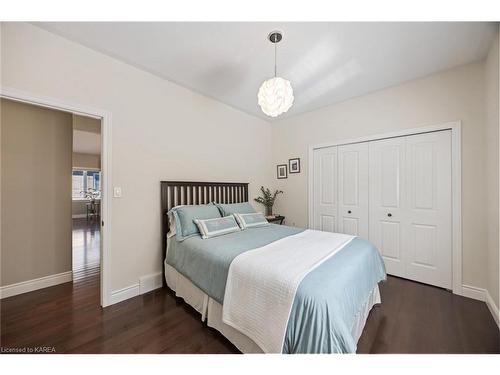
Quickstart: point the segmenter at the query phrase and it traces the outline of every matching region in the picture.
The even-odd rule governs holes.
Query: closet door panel
[[[384,260],[388,274],[405,277],[405,260],[403,244],[403,222],[405,217],[404,202],[405,182],[403,176],[405,161],[405,138],[394,138],[369,142],[369,184],[370,188],[369,195],[369,239],[379,250]]]
[[[407,202],[408,210],[408,221],[405,227],[405,234],[407,255],[406,266],[408,278],[430,284],[450,289],[451,285],[452,250],[451,245],[452,230],[451,221],[451,131],[442,131],[406,137]]]
[[[314,165],[313,200],[313,229],[332,232],[336,232],[338,223],[337,217],[338,203],[337,156],[337,147],[330,147],[328,148],[318,149],[314,151]]]
[[[369,234],[368,225],[368,143],[358,143],[338,147],[339,199],[339,232],[358,236],[367,239]]]

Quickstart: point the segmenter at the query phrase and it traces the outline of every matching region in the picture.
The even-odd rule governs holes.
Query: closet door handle
[[[348,210],[348,214],[351,214],[351,210]]]
[[[387,214],[388,217],[392,217],[392,214],[390,213]]]

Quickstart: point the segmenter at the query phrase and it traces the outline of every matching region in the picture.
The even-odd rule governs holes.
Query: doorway
[[[94,277],[100,273],[100,233],[101,211],[101,183],[102,179],[101,162],[101,120],[73,114],[72,119],[73,136],[72,163],[72,267],[74,282],[89,277]]]
[[[101,165],[99,185],[101,189],[99,206],[92,218],[92,225],[86,226],[84,232],[81,226],[75,225],[75,235],[80,229],[82,238],[86,236],[85,242],[91,237],[91,245],[93,249],[93,254],[87,253],[86,260],[82,255],[80,264],[92,265],[96,283],[99,293],[100,305],[104,307],[111,304],[109,278],[110,257],[109,256],[111,240],[109,230],[104,227],[104,223],[110,224],[110,205],[108,201],[110,186],[111,157],[110,153],[111,147],[111,114],[105,111],[64,102],[55,98],[35,96],[25,92],[2,87],[0,94],[1,100],[22,104],[27,104],[39,109],[49,109],[71,116],[81,116],[96,120],[100,123],[101,153]],[[0,294],[3,298],[70,281],[72,280],[72,221],[71,192],[68,196],[70,205],[68,220],[69,226],[69,245],[68,249],[70,253],[69,272],[63,273],[21,282],[17,284],[5,286],[3,282],[0,288]],[[69,190],[71,191],[72,174],[70,160],[70,171],[68,175]],[[2,205],[2,212],[4,212],[5,205]],[[2,227],[2,238],[5,232]],[[2,246],[3,254],[6,246]],[[49,147],[47,154],[51,151]],[[2,136],[2,141],[6,140]],[[50,192],[50,188],[45,191]]]

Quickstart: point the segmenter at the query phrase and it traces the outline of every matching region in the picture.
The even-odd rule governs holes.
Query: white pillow
[[[229,216],[209,219],[195,219],[194,221],[198,228],[200,232],[203,239],[209,238],[235,232],[240,231],[240,229],[233,215]]]
[[[269,225],[269,223],[266,219],[262,213],[247,213],[245,214],[233,214],[233,215],[241,228],[243,230],[247,228],[264,226]]]

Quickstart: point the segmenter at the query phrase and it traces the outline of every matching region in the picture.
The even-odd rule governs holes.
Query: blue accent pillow
[[[235,218],[242,230],[247,229],[245,228],[258,227],[263,226],[270,225],[262,213],[250,213],[246,214],[234,214]]]
[[[200,234],[198,228],[194,221],[196,219],[205,219],[220,218],[221,216],[217,207],[213,204],[208,204],[206,205],[188,205],[175,207],[171,210],[175,218],[176,230],[176,239],[181,242],[187,238]]]
[[[200,231],[202,238],[205,239],[235,232],[240,231],[240,228],[235,219],[233,215],[223,217],[203,220],[201,219],[196,219],[194,220]]]
[[[243,202],[241,203],[225,204],[221,204],[217,203],[215,204],[219,209],[221,213],[222,216],[228,216],[234,214],[239,214],[256,213],[255,209],[253,208],[249,202]]]

